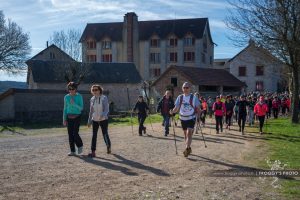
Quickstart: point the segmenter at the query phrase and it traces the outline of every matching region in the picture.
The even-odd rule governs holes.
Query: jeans
[[[142,130],[144,130],[145,129],[144,125],[143,125],[146,118],[146,115],[144,114],[140,114],[139,112],[138,116],[139,128],[139,134],[141,135],[142,134]]]
[[[169,134],[169,130],[170,118],[169,114],[165,115],[163,115],[163,122],[165,129],[165,134],[168,135]]]
[[[105,120],[101,121],[93,121],[93,134],[91,146],[91,150],[94,151],[96,150],[97,139],[97,135],[99,127],[100,126],[101,128],[104,141],[107,147],[111,147],[111,142],[108,133],[108,120]]]
[[[81,137],[79,135],[79,130],[81,117],[79,116],[75,118],[67,118],[67,127],[69,139],[70,150],[71,152],[75,152],[75,143],[78,148],[79,148],[83,146],[83,143]]]
[[[231,126],[232,113],[228,114],[226,114],[226,120],[225,118],[227,126]]]
[[[248,115],[249,118],[249,124],[252,125],[254,124],[254,111],[253,110],[249,110],[249,114],[248,112],[249,116]]]

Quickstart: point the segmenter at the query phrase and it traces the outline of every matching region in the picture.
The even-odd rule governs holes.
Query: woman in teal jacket
[[[63,125],[68,127],[67,128],[69,137],[70,153],[67,155],[71,156],[75,155],[75,143],[78,149],[77,154],[81,154],[83,149],[83,145],[81,137],[79,135],[79,129],[80,125],[81,113],[83,109],[83,99],[81,95],[77,91],[77,84],[73,82],[71,82],[67,85],[69,93],[69,94],[65,95],[64,99],[63,120]]]

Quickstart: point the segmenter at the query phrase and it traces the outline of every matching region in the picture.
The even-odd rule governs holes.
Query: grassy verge
[[[300,170],[300,124],[296,125],[291,123],[289,118],[280,118],[278,119],[267,120],[267,127],[265,124],[264,130],[267,134],[263,135],[264,138],[268,147],[268,152],[266,152],[266,159],[269,159],[273,163],[276,161],[280,161],[282,167],[286,163],[285,169]],[[300,199],[300,180],[298,176],[297,180],[280,180],[282,185],[281,192],[289,199]],[[270,167],[266,161],[262,161],[258,164],[263,168],[270,169]],[[248,128],[252,133],[259,130],[256,128]]]

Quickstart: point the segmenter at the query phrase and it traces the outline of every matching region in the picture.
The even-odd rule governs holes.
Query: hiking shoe
[[[223,128],[221,128],[221,134],[223,132]]]
[[[190,146],[188,149],[188,154],[189,156],[192,152],[192,150]]]
[[[146,134],[146,127],[144,127],[143,130],[144,134]]]
[[[77,151],[77,154],[81,154],[83,151],[83,147],[79,147]]]
[[[189,150],[187,147],[183,153],[184,157],[188,157],[189,153],[188,154]]]
[[[244,130],[242,130],[242,135],[244,135]]]
[[[216,134],[219,134],[219,131],[217,129]]]
[[[260,135],[264,134],[262,133],[264,132],[260,132]]]
[[[69,151],[68,156],[75,156],[77,154],[74,152],[70,152]]]
[[[107,154],[110,154],[111,152],[111,147],[107,147]]]
[[[88,154],[88,158],[89,157],[91,158],[96,157],[95,151],[92,151],[92,152]]]
[[[239,128],[239,132],[241,132],[241,128]]]
[[[166,133],[163,135],[167,137],[169,133]]]

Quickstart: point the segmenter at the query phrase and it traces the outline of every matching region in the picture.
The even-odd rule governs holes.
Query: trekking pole
[[[198,134],[198,114],[196,114],[196,117],[195,121],[196,119],[195,123],[196,129],[194,126],[194,133],[197,134]]]
[[[268,124],[267,123],[268,119],[266,117],[266,133],[269,133],[267,132]]]
[[[133,117],[133,113],[132,110],[130,116],[131,114],[131,122],[132,132],[133,137],[134,135],[133,126],[132,115]]]
[[[149,118],[148,116],[151,126],[153,133],[154,131],[151,120],[150,115],[149,113]]]
[[[176,140],[175,127],[175,123],[174,116],[172,116],[173,125],[173,129],[174,139],[175,145],[176,155],[178,155],[177,148]]]
[[[200,127],[200,131],[202,136],[205,147],[206,149],[207,147],[204,137],[201,126],[198,127]]]

